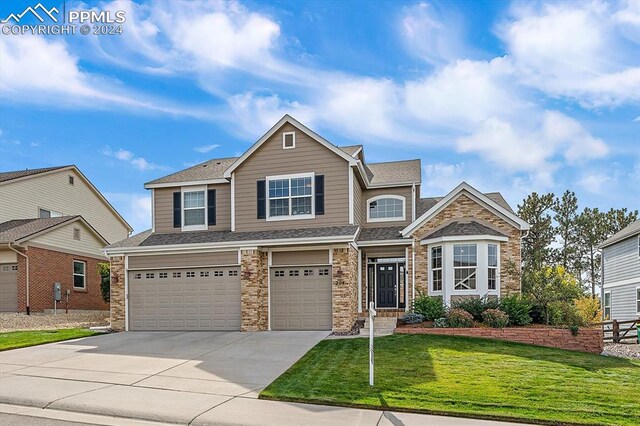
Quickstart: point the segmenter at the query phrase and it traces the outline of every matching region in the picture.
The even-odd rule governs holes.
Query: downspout
[[[13,251],[17,254],[25,258],[26,264],[26,311],[27,315],[30,315],[30,298],[29,275],[29,260],[28,256],[22,253],[16,249],[11,246],[12,243],[8,243],[8,245],[9,249]]]
[[[412,305],[415,298],[415,276],[416,266],[415,259],[416,261],[415,248],[415,239],[413,239],[412,242],[412,300],[411,298]]]

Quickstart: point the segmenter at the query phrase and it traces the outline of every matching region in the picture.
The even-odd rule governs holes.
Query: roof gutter
[[[11,242],[8,243],[8,248],[13,251],[17,254],[25,258],[26,264],[26,268],[25,266],[26,272],[26,311],[27,315],[30,315],[30,291],[29,268],[29,257],[23,253],[12,247]]]

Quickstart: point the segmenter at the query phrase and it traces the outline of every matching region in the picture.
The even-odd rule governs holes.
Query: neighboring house
[[[68,291],[68,305],[70,309],[108,309],[109,305],[102,300],[97,263],[108,261],[102,250],[106,245],[126,238],[132,230],[130,226],[77,168],[72,165],[68,166],[5,172],[0,172],[0,311],[5,312],[41,311],[54,308],[53,285],[57,282],[61,284],[65,307]]]
[[[507,272],[520,267],[520,238],[529,225],[517,217],[499,193],[483,194],[463,182],[444,197],[420,199],[421,165],[419,160],[367,163],[362,145],[337,147],[287,114],[239,158],[215,159],[147,183],[145,187],[153,192],[152,229],[105,248],[112,261],[111,325],[114,329],[147,330],[328,330],[345,333],[353,328],[358,317],[366,314],[372,301],[380,315],[401,316],[409,307],[418,292],[443,297],[446,302],[462,297],[500,296],[521,291],[518,277]]]
[[[602,243],[599,247],[602,252],[602,293],[601,298],[603,306],[603,314],[606,319],[626,320],[640,318],[640,219],[629,225]]]

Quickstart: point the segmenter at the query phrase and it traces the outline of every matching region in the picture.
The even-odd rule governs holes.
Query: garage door
[[[219,268],[161,269],[134,271],[129,272],[129,322],[131,330],[214,330],[227,331],[240,329],[240,284],[239,267],[221,267]]]
[[[273,267],[270,272],[271,308],[271,329],[276,330],[332,330],[331,276],[331,268],[327,266],[323,267]]]
[[[15,264],[0,264],[0,312],[18,312],[17,293],[17,274],[18,266]]]

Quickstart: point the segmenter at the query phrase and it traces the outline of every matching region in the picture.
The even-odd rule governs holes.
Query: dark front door
[[[396,299],[397,295],[396,284],[396,264],[377,264],[377,294],[376,296],[377,300],[376,306],[379,308],[392,308],[396,307]]]

